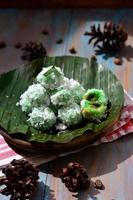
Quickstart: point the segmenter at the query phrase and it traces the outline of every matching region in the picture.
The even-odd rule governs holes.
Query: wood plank
[[[20,50],[15,50],[14,46],[18,41],[24,43],[30,41],[40,41],[44,43],[48,53],[48,55],[65,55],[66,45],[67,36],[69,31],[69,23],[71,16],[71,11],[69,10],[66,11],[62,10],[53,10],[43,11],[37,10],[39,11],[33,10],[30,11],[26,10],[21,11],[15,10],[9,10],[5,13],[2,9],[0,12],[0,40],[6,40],[8,47],[0,50],[0,54],[1,58],[0,63],[0,73],[8,71],[15,67],[19,67],[23,62],[20,58]],[[52,196],[52,190],[45,183],[47,179],[47,172],[48,166],[46,165],[41,167],[41,171],[43,171],[39,173],[40,178],[38,187],[33,200],[39,200],[44,198],[52,199],[51,194]],[[49,32],[48,36],[43,35],[41,32],[43,28],[47,29]],[[64,41],[61,45],[56,44],[56,40],[62,37]],[[0,200],[9,200],[10,198],[0,194]]]
[[[47,179],[46,184],[52,189],[54,194],[54,198],[59,200],[64,199],[79,200],[90,200],[94,199],[99,200],[109,200],[113,199],[120,200],[132,200],[132,192],[131,190],[133,182],[133,175],[132,171],[133,161],[133,154],[132,156],[133,148],[133,138],[131,134],[122,138],[117,141],[110,143],[94,147],[90,147],[87,149],[78,153],[67,156],[51,162],[50,165],[49,172],[48,170],[49,175]],[[59,178],[59,174],[61,170],[67,163],[72,161],[75,161],[80,163],[80,164],[84,165],[88,172],[90,178],[94,181],[97,179],[103,180],[102,181],[105,186],[105,190],[101,191],[94,190],[93,188],[78,193],[74,195],[65,188],[64,185]]]
[[[38,199],[42,200],[45,195],[46,187],[46,183],[48,175],[48,166],[49,168],[48,164],[44,164],[46,165],[40,166],[41,171],[39,173],[39,182],[36,189],[33,200],[38,200],[36,199],[40,200]]]
[[[71,10],[52,10],[51,19],[51,21],[49,23],[49,30],[50,34],[48,38],[48,43],[46,47],[48,52],[48,55],[53,56],[57,56],[65,55],[66,53],[66,49],[67,43],[70,27],[71,24],[70,23],[72,12]],[[56,43],[57,40],[61,38],[62,40],[63,38],[63,43],[59,44]]]
[[[126,176],[126,170],[130,164],[131,167],[133,160],[132,153],[133,149],[132,144],[133,143],[132,136],[127,136],[111,144],[101,145],[97,147],[91,147],[79,153],[59,159],[50,163],[49,174],[46,183],[50,188],[54,190],[54,198],[59,200],[63,198],[66,199],[74,199],[89,200],[93,199],[104,200],[110,199],[125,200],[132,200],[132,194],[129,188],[130,180],[132,183],[132,175],[130,170],[130,178]],[[129,20],[127,26],[127,21],[129,18],[132,19],[132,14],[131,10],[120,10],[117,12],[114,10],[96,10],[94,9],[89,11],[85,10],[75,10],[72,14],[72,19],[69,33],[68,38],[66,45],[66,54],[70,55],[69,49],[72,47],[75,47],[78,53],[75,55],[89,57],[95,53],[92,45],[88,45],[88,40],[87,36],[82,36],[85,31],[90,29],[90,24],[97,23],[103,24],[106,20],[110,20],[116,23],[123,22],[127,30],[131,25],[133,23]],[[105,185],[105,190],[100,192],[100,191],[91,190],[89,191],[79,192],[78,195],[74,195],[68,191],[61,182],[59,178],[59,172],[61,168],[71,161],[76,161],[81,163],[87,168],[89,176],[95,181],[98,177],[102,180]],[[124,62],[122,66],[118,66],[114,65],[114,57],[110,57],[106,60],[103,55],[98,55],[98,62],[105,65],[115,72],[118,77],[122,81],[123,85],[128,91],[131,95],[132,89],[132,85],[131,83],[132,79],[132,62],[124,59]],[[128,41],[131,45],[131,35]],[[47,192],[47,198],[50,195],[49,190]],[[133,31],[132,32],[131,28],[129,34],[132,35]],[[124,192],[128,189],[128,193]],[[127,18],[124,18],[126,14]],[[86,159],[83,157],[86,156]]]
[[[20,10],[6,10],[6,12],[2,10],[0,10],[0,41],[6,41],[7,45],[7,47],[3,49],[0,49],[0,72],[8,71],[8,70],[16,67],[24,63],[25,63],[21,58],[21,52],[19,49],[15,49],[14,46],[17,42],[21,42],[23,45],[25,42],[34,41],[38,41],[43,43],[47,50],[49,56],[50,55],[64,55],[66,46],[65,40],[67,40],[68,28],[68,23],[70,19],[70,10],[64,11],[66,10]],[[64,42],[60,45],[56,44],[56,40],[60,38],[60,37],[63,38]],[[43,35],[41,32],[44,28],[49,30],[49,35]]]
[[[21,51],[17,49],[14,48],[14,46],[17,42],[21,42],[22,44],[26,42],[33,41],[40,41],[45,42],[47,38],[42,35],[41,31],[43,28],[47,28],[46,25],[48,25],[51,17],[51,11],[42,12],[31,10],[32,11],[25,10],[21,11],[15,10],[7,10],[6,12],[2,10],[0,10],[0,40],[5,41],[6,41],[7,45],[7,47],[3,49],[0,49],[0,58],[1,56],[0,63],[0,72],[9,70],[10,69],[20,65],[24,63],[24,61],[20,59],[21,55]]]
[[[132,174],[133,158],[132,154],[133,150],[133,139],[131,134],[113,143],[97,146],[99,147],[91,147],[79,153],[59,159],[50,163],[48,169],[44,166],[41,167],[40,180],[42,182],[36,195],[33,199],[37,200],[44,199],[71,200],[75,199],[84,200],[90,199],[105,200],[109,200],[113,199],[120,200],[132,200],[133,172]],[[103,24],[107,20],[111,20],[114,22],[122,22],[126,28],[129,34],[127,45],[133,45],[133,30],[132,25],[133,11],[132,9],[108,10],[103,9],[101,10],[94,9],[84,10],[73,10],[75,11],[67,10],[6,10],[6,12],[0,9],[0,40],[7,41],[8,47],[0,50],[0,72],[7,71],[23,63],[23,62],[20,58],[20,54],[19,50],[14,49],[14,44],[19,41],[23,43],[30,40],[38,40],[43,42],[47,49],[49,55],[70,55],[69,49],[74,46],[79,52],[75,55],[89,57],[94,53],[94,49],[92,45],[88,45],[88,37],[82,35],[85,31],[90,29],[90,25],[94,23],[98,24],[99,23]],[[84,165],[87,169],[90,177],[94,180],[97,178],[101,179],[105,185],[105,190],[100,192],[90,191],[80,192],[76,197],[66,189],[58,177],[60,169],[71,161],[77,161]],[[104,55],[98,55],[98,62],[108,66],[118,77],[121,81],[125,89],[133,96],[133,79],[132,56],[133,54],[132,47],[127,47],[121,55],[124,61],[122,66],[116,66],[113,62],[115,57],[104,58]],[[50,34],[49,36],[45,36],[40,33],[43,28],[49,29]],[[56,39],[61,37],[64,39],[64,43],[59,45],[56,44]],[[2,196],[0,196],[0,199],[5,200],[10,199]],[[131,62],[126,58],[131,58]]]
[[[72,17],[70,32],[69,32],[67,48],[66,52],[69,56],[70,54],[69,49],[74,46],[78,53],[74,55],[80,56],[89,57],[94,54],[95,54],[95,49],[93,48],[93,44],[88,45],[88,41],[89,37],[83,35],[86,30],[90,31],[90,25],[94,24],[98,25],[99,24],[103,25],[105,21],[111,21],[117,24],[118,23],[122,23],[127,31],[129,35],[127,42],[127,46],[119,53],[116,55],[123,59],[123,63],[122,66],[115,65],[114,62],[114,57],[116,56],[114,53],[114,56],[110,56],[105,54],[98,54],[97,56],[98,62],[110,68],[117,76],[121,81],[123,85],[124,88],[128,91],[130,95],[133,95],[133,91],[132,86],[133,85],[132,68],[133,43],[132,36],[133,32],[132,23],[133,14],[132,9],[127,10],[125,9],[119,10],[117,13],[116,10],[104,10],[106,9],[99,10],[95,9],[85,10],[80,9],[78,10],[74,10]]]
[[[133,27],[131,26],[132,22],[133,13],[132,10],[128,9],[130,10],[122,10],[120,16],[119,15],[119,20],[124,26],[128,33],[128,38],[127,43],[126,41],[127,47],[120,53],[120,57],[123,59],[123,63],[122,66],[115,66],[115,73],[116,73],[118,77],[121,81],[124,87],[129,93],[132,97],[133,95],[133,87],[132,89],[133,83],[133,75],[132,77],[133,71],[132,65],[133,57]]]

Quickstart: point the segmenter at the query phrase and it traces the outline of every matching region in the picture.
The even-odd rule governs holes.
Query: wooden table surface
[[[7,47],[3,49],[0,49],[0,73],[4,72],[19,66],[25,62],[20,59],[21,51],[14,48],[16,42],[40,41],[43,42],[50,56],[61,55],[70,55],[69,49],[74,46],[77,51],[77,55],[87,57],[95,53],[92,45],[88,45],[88,37],[83,35],[85,31],[90,29],[90,25],[94,23],[99,24],[97,23],[103,24],[106,20],[110,20],[116,23],[123,23],[129,35],[126,48],[122,51],[120,56],[123,60],[122,66],[114,65],[114,56],[110,57],[103,55],[98,55],[98,62],[107,65],[117,76],[121,81],[124,87],[133,98],[133,65],[132,61],[133,55],[133,9],[105,10],[107,9],[73,10],[16,10],[10,9],[8,10],[0,10],[0,41],[6,41]],[[133,194],[132,196],[133,186],[133,138],[131,134],[111,143],[102,145],[95,147],[90,147],[82,152],[67,156],[40,166],[40,180],[34,200],[103,200],[133,200]],[[61,168],[70,161],[76,161],[81,163],[87,168],[89,176],[94,180],[100,178],[103,182],[105,186],[105,190],[101,191],[98,191],[91,189],[74,194],[70,193],[63,185],[58,177]],[[41,31],[44,27],[50,31],[48,36],[42,34]],[[56,44],[56,40],[63,37],[64,43],[60,44]],[[0,200],[6,200],[10,198],[0,195]]]

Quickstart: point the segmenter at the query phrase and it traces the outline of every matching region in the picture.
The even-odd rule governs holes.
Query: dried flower
[[[122,25],[117,24],[119,25],[114,24],[111,22],[105,22],[105,23],[102,31],[101,28],[100,23],[97,28],[95,25],[92,25],[91,27],[91,31],[88,35],[92,36],[91,37],[89,40],[89,44],[90,43],[94,40],[95,40],[94,45],[101,49],[119,49],[124,46],[126,41],[128,37],[128,35],[125,31]],[[101,43],[101,45],[97,45],[100,43]]]
[[[63,183],[65,184],[69,191],[73,192],[77,192],[79,189],[83,189],[89,187],[90,183],[90,181],[88,177],[86,169],[81,165],[79,163],[73,162],[71,163],[70,163],[64,168],[62,170],[60,177]]]
[[[25,160],[16,160],[14,159],[7,167],[3,168],[2,172],[5,174],[5,178],[0,179],[0,183],[1,185],[5,185],[5,188],[1,190],[1,193],[5,195],[11,195],[11,199],[14,200],[24,200],[28,199],[28,200],[32,199],[33,193],[35,189],[37,182],[38,178],[39,178],[38,174],[39,170],[34,166],[32,164]]]
[[[46,56],[47,53],[45,48],[42,43],[33,42],[29,42],[25,44],[21,49],[23,53],[22,54],[21,58],[24,60],[32,61],[33,59],[40,58]]]

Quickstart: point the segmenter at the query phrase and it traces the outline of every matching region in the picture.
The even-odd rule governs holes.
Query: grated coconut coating
[[[51,101],[53,105],[58,106],[65,106],[71,104],[73,101],[73,99],[69,90],[63,89],[57,92],[53,95],[51,97]]]
[[[36,128],[40,130],[49,130],[56,122],[56,117],[53,111],[48,107],[40,107],[38,108],[33,108],[32,112],[29,115],[29,119],[26,121],[30,122],[31,125]]]
[[[37,75],[36,79],[37,83],[32,85],[20,96],[20,100],[17,104],[21,106],[22,111],[28,113],[29,118],[27,121],[35,128],[39,130],[49,130],[54,124],[57,129],[65,129],[70,126],[78,123],[82,120],[82,116],[81,112],[80,103],[85,93],[85,89],[81,86],[79,82],[73,79],[69,79],[66,77],[64,77],[64,75],[60,68],[55,66],[49,66],[51,67],[47,67],[43,68],[41,72]],[[54,116],[58,114],[57,118],[61,121],[56,124],[55,125],[56,121],[56,116]],[[63,125],[58,126],[58,123]],[[53,110],[50,109],[52,108]]]
[[[49,90],[53,90],[60,86],[63,82],[64,76],[60,68],[55,66],[49,66],[51,67],[43,68],[42,70],[37,76],[37,78],[36,78],[39,83],[42,84],[45,88]]]
[[[70,91],[71,92],[71,96],[77,104],[80,104],[80,102],[82,99],[85,93],[85,90],[79,82],[73,79],[69,79],[65,77],[64,76],[64,81],[62,86],[59,87],[59,91],[61,89],[66,89]]]
[[[78,104],[74,103],[69,106],[67,107],[64,107],[58,110],[58,119],[68,126],[74,125],[78,123],[82,120],[82,116],[80,106]]]
[[[31,112],[32,108],[40,106],[44,104],[45,105],[49,105],[50,103],[50,99],[46,91],[46,90],[41,84],[37,83],[37,84],[30,85],[26,91],[20,96],[20,101],[16,104],[21,106],[22,110],[23,111],[27,113]]]

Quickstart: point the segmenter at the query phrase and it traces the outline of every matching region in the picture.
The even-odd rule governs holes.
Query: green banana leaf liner
[[[35,60],[32,63],[24,65],[17,69],[11,71],[0,76],[0,123],[1,129],[8,133],[12,137],[21,138],[29,142],[35,142],[44,143],[49,142],[62,143],[68,143],[74,139],[85,134],[89,134],[89,132],[93,132],[93,134],[99,135],[105,129],[111,125],[111,126],[118,120],[124,100],[124,94],[123,89],[121,84],[114,74],[107,68],[97,63],[95,59],[90,59],[78,57],[66,56],[60,57],[47,57]],[[61,67],[66,77],[75,79],[79,81],[83,85],[85,89],[92,88],[98,88],[103,89],[106,94],[111,102],[112,106],[111,107],[110,112],[106,120],[98,124],[90,122],[81,127],[77,126],[72,130],[66,130],[57,134],[41,132],[34,128],[30,126],[27,122],[27,117],[20,107],[15,105],[19,100],[20,96],[28,87],[34,80],[37,75],[42,69],[42,67],[47,67],[51,65],[55,65]]]

